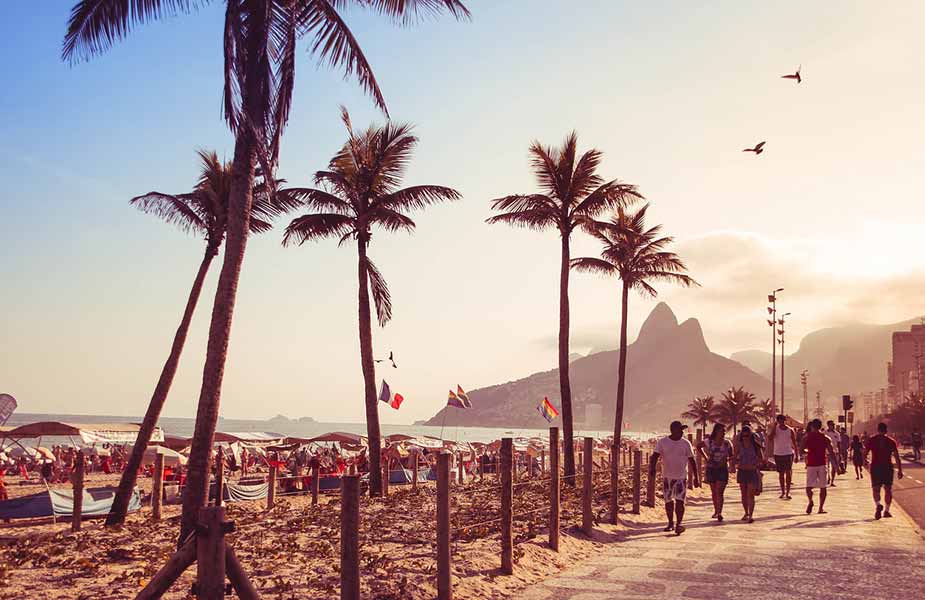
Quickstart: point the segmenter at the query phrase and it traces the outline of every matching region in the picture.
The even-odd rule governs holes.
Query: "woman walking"
[[[706,461],[706,481],[710,486],[714,511],[713,517],[722,523],[723,519],[724,493],[728,482],[730,471],[729,462],[733,455],[733,448],[731,442],[725,438],[726,430],[725,426],[721,424],[716,424],[710,436],[698,446],[698,450]]]
[[[856,479],[863,479],[863,468],[865,463],[864,450],[864,446],[861,442],[859,435],[854,435],[851,442],[852,462],[854,466],[856,474]]]
[[[737,481],[740,486],[742,502],[745,513],[741,519],[752,524],[755,504],[755,495],[760,475],[758,471],[763,454],[763,450],[756,437],[748,426],[743,426],[739,436],[738,442],[735,446],[733,458],[733,466],[738,470]]]

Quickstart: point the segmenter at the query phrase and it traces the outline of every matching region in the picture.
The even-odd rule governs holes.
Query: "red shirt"
[[[867,450],[871,452],[871,466],[883,466],[890,465],[893,452],[897,452],[897,443],[890,437],[884,434],[879,434],[869,438],[865,446]]]
[[[816,431],[810,431],[805,435],[804,445],[808,452],[806,458],[806,467],[822,466],[826,465],[827,455],[827,448],[828,438],[820,432]]]

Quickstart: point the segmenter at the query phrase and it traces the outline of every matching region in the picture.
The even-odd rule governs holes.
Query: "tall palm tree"
[[[731,387],[728,391],[724,392],[722,400],[716,405],[713,416],[714,420],[721,423],[732,426],[734,435],[736,434],[738,425],[744,421],[750,420],[754,418],[755,407],[754,404],[756,398],[754,394],[745,390],[741,386],[737,388]]]
[[[759,403],[754,407],[754,417],[765,427],[766,431],[770,431],[772,420],[775,416],[774,407],[769,398],[757,402]]]
[[[412,232],[416,225],[405,213],[441,202],[460,199],[459,193],[451,188],[433,185],[422,185],[399,188],[417,141],[409,125],[387,123],[380,127],[372,126],[360,133],[353,129],[348,112],[342,107],[342,118],[348,133],[348,140],[330,162],[327,170],[315,172],[314,183],[322,188],[291,188],[280,191],[282,195],[302,204],[311,211],[293,220],[285,231],[284,245],[335,237],[342,243],[352,238],[356,240],[358,255],[359,338],[365,402],[370,465],[370,495],[379,495],[381,490],[380,433],[371,322],[370,295],[371,290],[379,325],[384,327],[391,318],[391,297],[386,281],[367,254],[374,226],[390,232],[401,230]]]
[[[224,116],[235,137],[224,259],[215,294],[183,506],[179,544],[193,531],[198,512],[207,499],[212,444],[219,411],[220,397],[237,288],[245,252],[257,162],[272,181],[282,133],[288,119],[295,79],[296,40],[306,34],[312,38],[310,52],[329,65],[343,68],[347,76],[354,76],[384,112],[385,103],[369,62],[337,10],[352,6],[366,8],[404,23],[427,13],[434,14],[447,10],[458,18],[468,17],[468,11],[460,0],[224,0],[226,6],[224,24]],[[105,52],[137,25],[190,12],[209,0],[79,0],[72,9],[62,49],[62,58],[72,63]]]
[[[686,287],[699,284],[685,273],[686,267],[677,255],[664,249],[673,241],[673,237],[661,237],[661,225],[647,227],[645,220],[649,205],[647,204],[634,213],[626,213],[621,207],[609,221],[587,221],[582,226],[602,244],[601,258],[588,257],[576,258],[570,263],[576,270],[617,277],[622,281],[620,345],[614,432],[614,454],[618,451],[622,433],[626,371],[628,305],[629,291],[634,290],[648,297],[657,297],[657,292],[652,284],[660,281],[679,284]],[[614,524],[617,516],[619,461],[613,460],[611,464],[611,519]]]
[[[710,420],[715,402],[712,395],[701,397],[695,397],[693,401],[688,405],[689,409],[682,413],[681,417],[687,419],[691,419],[695,426],[700,426],[702,439],[706,437],[705,431],[706,427]]]
[[[180,324],[176,331],[171,349],[157,382],[131,454],[124,471],[106,523],[110,526],[123,523],[145,449],[150,441],[168,394],[179,363],[189,328],[208,270],[224,239],[232,177],[231,163],[223,163],[214,151],[199,150],[200,175],[193,191],[181,194],[170,194],[154,191],[131,199],[129,203],[143,212],[152,214],[181,229],[202,236],[205,242],[205,252],[193,283]],[[282,196],[271,198],[266,192],[266,186],[256,186],[249,224],[251,234],[270,231],[272,219],[291,207]]]
[[[529,150],[530,164],[540,187],[540,193],[510,195],[492,200],[492,209],[501,213],[488,219],[489,224],[501,223],[537,230],[555,229],[559,233],[561,248],[559,299],[558,366],[559,373],[564,443],[566,481],[574,483],[573,413],[569,374],[569,329],[570,315],[568,289],[569,284],[570,242],[573,231],[583,223],[610,209],[625,206],[642,198],[635,186],[614,180],[605,182],[596,172],[602,156],[598,150],[592,149],[577,157],[577,133],[571,132],[559,148],[547,147],[534,140]]]

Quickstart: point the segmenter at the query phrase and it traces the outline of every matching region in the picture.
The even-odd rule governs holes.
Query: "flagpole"
[[[446,406],[444,412],[444,416],[443,421],[441,427],[440,439],[443,440],[443,436],[446,418],[448,413],[448,410],[449,406]]]

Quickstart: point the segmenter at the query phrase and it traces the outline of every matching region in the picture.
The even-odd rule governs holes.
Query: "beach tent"
[[[78,437],[86,444],[108,443],[125,444],[134,444],[141,426],[135,423],[73,423],[53,421],[44,421],[21,425],[1,434],[4,439],[18,445],[20,440],[27,439],[38,439],[40,444],[41,438],[50,436],[71,438],[72,442],[74,438]],[[155,428],[151,438],[151,442],[163,442],[165,437],[161,428]]]
[[[229,443],[239,442],[247,446],[262,446],[279,445],[287,438],[283,434],[272,432],[216,432],[214,436],[214,443],[226,442]]]
[[[363,446],[367,445],[367,440],[365,436],[346,432],[329,432],[307,440],[308,442],[323,443],[337,443],[358,446],[363,445]]]
[[[0,520],[28,518],[61,517],[67,517],[73,515],[73,490],[62,489],[54,490],[49,489],[43,492],[0,502]],[[109,513],[115,494],[116,488],[95,488],[83,490],[82,516],[103,516]],[[137,487],[130,500],[128,510],[132,512],[141,509],[140,495]]]
[[[154,464],[157,454],[164,455],[164,466],[181,466],[187,464],[187,458],[178,452],[162,446],[148,446],[145,451],[142,460],[142,466]]]

